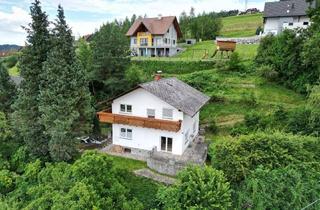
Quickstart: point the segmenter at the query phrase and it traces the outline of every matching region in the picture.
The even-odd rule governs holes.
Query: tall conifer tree
[[[21,91],[15,104],[15,112],[16,126],[24,140],[29,151],[33,154],[39,157],[43,157],[48,155],[48,145],[47,138],[44,134],[44,127],[40,122],[40,113],[38,108],[39,92],[39,86],[42,80],[40,76],[43,68],[43,64],[47,58],[47,53],[50,48],[50,34],[48,30],[49,22],[46,13],[42,11],[41,5],[39,0],[35,0],[30,7],[30,13],[32,21],[26,29],[27,33],[26,47],[23,50],[19,61],[20,73],[24,80],[22,82],[20,86]]]
[[[71,161],[76,154],[76,137],[87,133],[91,130],[92,109],[90,103],[90,94],[87,83],[85,70],[81,66],[77,60],[73,43],[73,39],[71,30],[66,23],[63,8],[59,5],[57,18],[53,32],[53,47],[43,68],[43,77],[46,82],[41,85],[40,102],[40,109],[42,113],[41,121],[45,128],[45,132],[49,137],[49,148],[51,159],[58,161]]]

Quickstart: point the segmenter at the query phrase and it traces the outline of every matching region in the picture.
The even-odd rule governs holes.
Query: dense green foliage
[[[129,65],[129,42],[127,38],[123,32],[122,25],[117,24],[117,22],[113,22],[104,24],[97,33],[95,33],[92,43],[91,42],[93,53],[93,78],[91,78],[94,88],[95,98],[99,101],[105,100],[113,97],[121,93],[126,90],[125,72]]]
[[[157,71],[161,70],[164,73],[171,73],[178,74],[189,73],[201,70],[211,69],[215,67],[215,61],[165,61],[157,60],[159,61],[153,60],[134,60],[130,62],[135,65],[141,69],[145,72],[150,75],[152,75]]]
[[[81,67],[76,58],[71,30],[66,23],[63,10],[59,5],[57,20],[55,24],[54,33],[52,41],[54,45],[49,54],[47,60],[44,64],[42,78],[46,82],[41,85],[39,99],[39,109],[41,113],[41,122],[44,127],[48,142],[50,155],[53,160],[60,161],[69,161],[73,159],[77,153],[76,147],[77,143],[76,137],[85,135],[91,131],[91,120],[93,116],[93,111],[91,107],[90,94],[87,83],[85,69]]]
[[[306,163],[298,165],[290,165],[284,168],[274,169],[274,170],[259,168],[254,171],[250,176],[248,176],[236,193],[238,197],[237,205],[237,209],[301,209],[305,207],[318,199],[320,189],[320,185],[319,181],[320,177],[320,167],[319,163]],[[310,207],[310,209],[319,209],[320,205],[317,204]]]
[[[320,30],[319,26],[320,22],[320,8],[309,10],[309,15],[313,23],[308,29],[295,31],[291,30],[286,30],[277,36],[266,36],[261,42],[256,59],[256,63],[259,65],[271,65],[274,70],[278,72],[279,76],[279,82],[299,92],[304,93],[308,92],[308,87],[318,83],[320,76],[320,63],[319,59],[320,53],[320,49],[314,46],[320,46]]]
[[[15,85],[11,80],[7,71],[7,68],[6,70],[0,62],[0,112],[7,112],[5,113],[11,112],[11,106],[13,103],[16,97],[16,89]]]
[[[32,21],[27,29],[27,45],[23,50],[19,62],[20,71],[21,75],[24,79],[20,86],[20,90],[18,98],[15,104],[15,120],[16,126],[24,140],[28,150],[38,157],[47,157],[49,149],[46,135],[44,133],[44,126],[40,123],[41,113],[38,106],[40,90],[39,87],[44,82],[41,77],[44,63],[47,59],[48,51],[49,53],[51,47],[50,36],[48,29],[49,23],[46,13],[42,11],[39,0],[35,0],[35,1],[30,8],[30,12]]]
[[[7,205],[9,209],[63,209],[67,206],[72,209],[143,209],[143,205],[138,200],[129,198],[129,190],[125,187],[127,172],[114,169],[113,160],[104,155],[91,152],[85,154],[72,165],[63,162],[53,164],[48,162],[45,166],[38,160],[27,165],[23,174],[18,178],[5,171],[1,171],[0,176],[0,180],[6,175],[6,188],[0,188],[7,191],[1,193],[6,196],[1,205]],[[10,178],[15,180],[16,188],[10,192]],[[4,183],[0,181],[0,186]]]
[[[277,133],[257,133],[238,137],[232,141],[228,141],[218,144],[213,144],[210,149],[210,154],[213,161],[212,163],[214,167],[223,171],[228,179],[234,183],[238,183],[243,180],[256,168],[261,165],[269,169],[273,169],[286,166],[292,164],[317,161],[320,161],[320,144],[318,138],[303,136],[294,136],[289,134]]]
[[[179,173],[178,178],[178,182],[170,187],[164,187],[159,190],[158,197],[160,203],[163,207],[163,209],[228,209],[231,205],[231,193],[229,184],[226,180],[223,173],[210,167],[197,167],[188,167]]]
[[[197,16],[195,16],[193,7],[192,7],[189,15],[188,15],[184,12],[180,15],[179,20],[179,24],[184,37],[184,39],[191,38],[206,40],[211,40],[215,38],[219,34],[222,27],[221,19],[220,18],[219,19],[217,14],[213,12],[206,14],[207,13],[200,14]]]

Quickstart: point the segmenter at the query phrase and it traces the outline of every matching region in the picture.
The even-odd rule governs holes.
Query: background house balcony
[[[106,111],[102,111],[97,113],[100,122],[105,123],[111,123],[129,125],[140,127],[157,129],[161,130],[165,130],[174,132],[178,132],[181,128],[181,121],[173,121],[157,119],[147,118],[141,117],[131,116],[116,114]]]

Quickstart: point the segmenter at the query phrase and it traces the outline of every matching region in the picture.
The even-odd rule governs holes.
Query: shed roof
[[[177,32],[178,38],[182,37],[182,34],[176,17],[174,16],[165,16],[167,17],[155,18],[141,18],[137,19],[129,29],[126,35],[129,36],[133,36],[137,31],[142,24],[151,34],[156,35],[162,35],[166,33],[171,25],[174,24],[174,26]]]
[[[161,99],[177,109],[181,111],[190,116],[194,116],[201,108],[203,106],[208,102],[210,98],[201,92],[181,81],[176,78],[165,78],[157,81],[153,81],[141,84],[138,86],[140,87]]]
[[[280,0],[282,1],[274,2],[266,2],[265,4],[264,13],[264,17],[286,17],[301,16],[305,16],[307,15],[307,11],[310,5],[309,3],[308,3],[304,0]]]

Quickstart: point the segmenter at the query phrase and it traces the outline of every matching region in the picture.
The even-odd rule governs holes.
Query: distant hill
[[[263,22],[262,13],[258,13],[256,14],[251,14],[245,15],[233,16],[222,18],[223,27],[221,31],[221,35],[224,37],[243,37],[254,36],[256,32],[256,30],[259,26],[263,26]]]
[[[0,52],[17,51],[23,46],[16,45],[6,44],[5,44],[4,45],[0,45]]]

